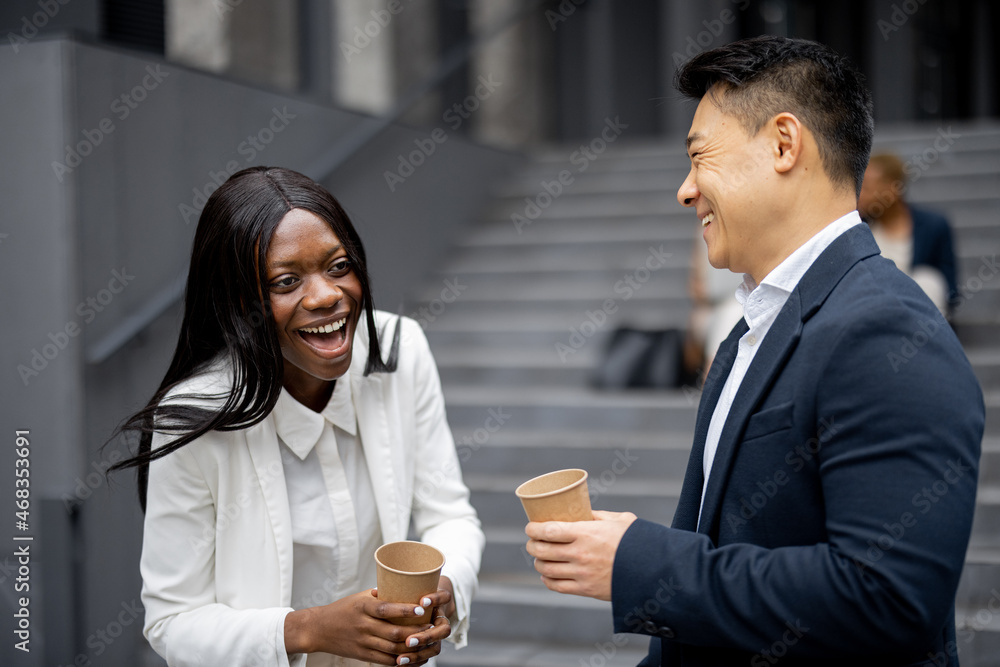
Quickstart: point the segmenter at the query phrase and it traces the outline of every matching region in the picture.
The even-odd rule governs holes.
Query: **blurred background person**
[[[685,369],[689,375],[697,374],[703,383],[719,346],[725,339],[733,327],[743,316],[742,308],[734,295],[742,280],[742,276],[725,269],[717,269],[709,263],[706,244],[701,239],[700,231],[693,247],[688,285],[692,306],[685,343]]]
[[[912,206],[904,200],[907,173],[903,162],[896,154],[880,153],[872,156],[866,171],[859,199],[859,211],[870,227],[883,256],[891,260],[917,283],[945,316],[949,315],[950,305],[957,295],[956,267],[951,228],[946,218],[942,215]]]

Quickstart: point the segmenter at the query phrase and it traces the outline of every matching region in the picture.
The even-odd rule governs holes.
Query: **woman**
[[[186,291],[185,314],[174,359],[156,395],[124,427],[140,435],[138,455],[116,467],[137,467],[145,521],[141,566],[146,638],[170,665],[306,665],[421,664],[438,654],[444,638],[464,646],[484,537],[462,481],[434,362],[418,324],[374,311],[361,241],[342,208],[325,189],[301,174],[285,169],[257,167],[236,173],[210,197],[199,219]],[[420,608],[377,600],[373,552],[381,543],[405,539],[411,520],[421,540],[440,549],[447,557],[437,592],[422,599]],[[395,320],[389,361],[384,361],[379,341]],[[389,619],[418,616],[427,619],[426,625],[401,626]]]

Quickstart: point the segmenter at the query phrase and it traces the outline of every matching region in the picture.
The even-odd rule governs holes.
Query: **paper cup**
[[[378,600],[419,606],[423,597],[438,590],[440,573],[445,561],[444,555],[433,546],[413,541],[401,541],[384,544],[375,551],[377,573]],[[423,617],[408,617],[393,619],[395,623],[405,625],[421,625],[431,623],[430,616],[432,610],[428,609]]]
[[[567,469],[552,472],[534,478],[520,485],[515,492],[522,504],[529,520],[537,522],[552,521],[584,521],[593,519],[587,482],[588,473],[581,469]]]

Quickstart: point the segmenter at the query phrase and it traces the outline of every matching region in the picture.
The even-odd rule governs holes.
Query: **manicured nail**
[[[397,664],[402,665],[404,665],[409,664],[410,660],[408,659],[410,658],[402,657]]]
[[[424,607],[428,607],[432,604],[432,600],[428,597],[424,597],[421,602],[421,603]]]
[[[418,639],[415,637],[410,637],[407,642],[407,646],[412,648],[418,645]]]
[[[414,614],[418,616],[422,616],[425,612],[424,608],[419,606],[414,608]]]

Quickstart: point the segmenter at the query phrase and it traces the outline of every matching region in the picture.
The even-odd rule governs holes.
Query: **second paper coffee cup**
[[[520,500],[530,521],[542,522],[547,521],[584,521],[593,519],[587,482],[588,473],[581,469],[566,469],[548,473],[525,482],[516,489],[515,493]]]

